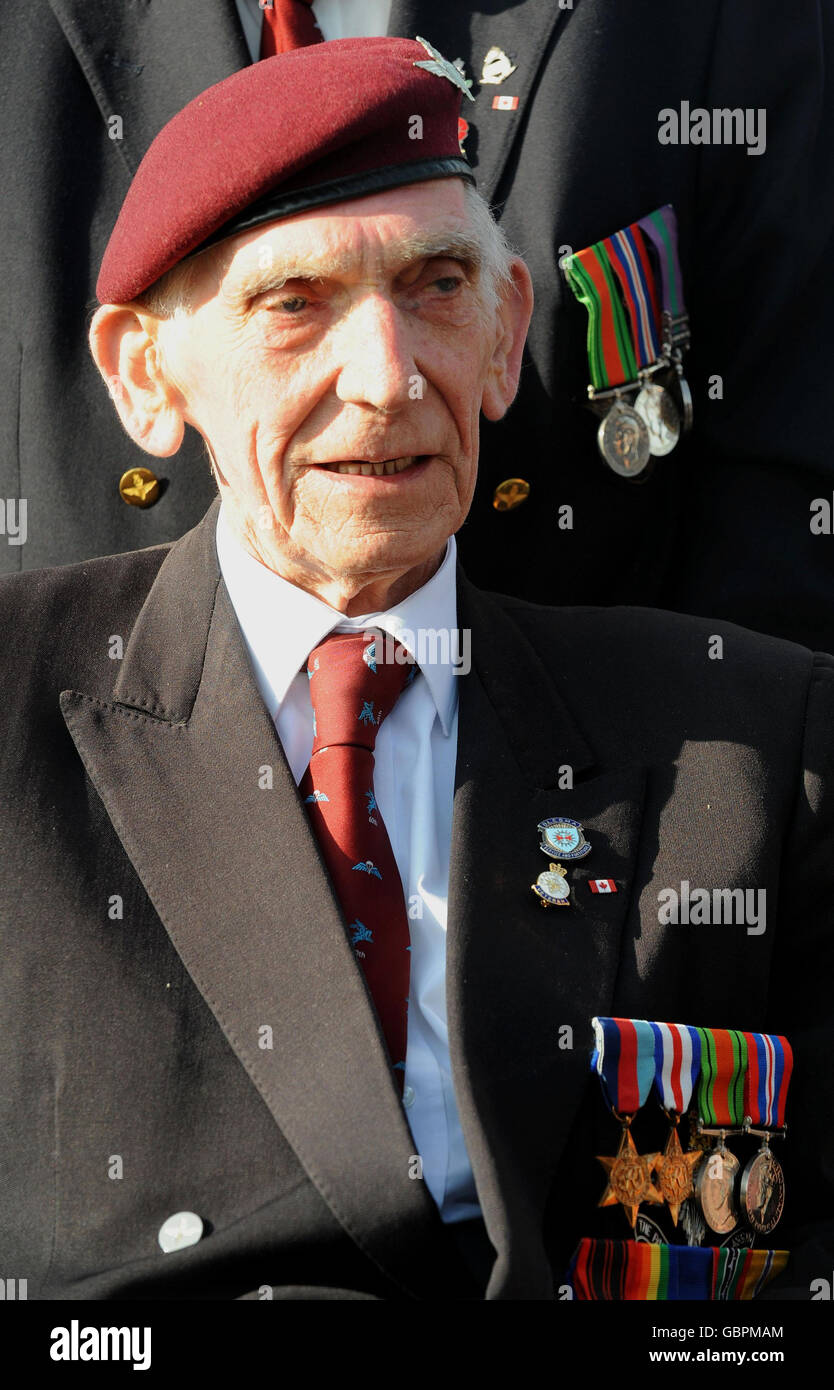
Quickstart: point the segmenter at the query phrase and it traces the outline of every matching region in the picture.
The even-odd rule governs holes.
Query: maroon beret
[[[133,179],[104,254],[96,287],[99,302],[126,303],[149,288],[158,278],[189,255],[239,231],[316,206],[347,200],[404,184],[453,175],[475,181],[458,143],[458,120],[463,81],[458,71],[424,41],[382,37],[330,41],[287,52],[251,65],[206,90],[169,121],[152,142]]]

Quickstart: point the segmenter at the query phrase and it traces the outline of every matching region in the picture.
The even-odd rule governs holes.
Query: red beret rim
[[[289,216],[314,207],[345,201],[413,183],[446,177],[460,177],[474,184],[475,178],[471,167],[464,158],[437,157],[368,170],[287,193],[271,191],[224,224],[195,248],[189,255],[201,252],[221,241],[266,222]]]

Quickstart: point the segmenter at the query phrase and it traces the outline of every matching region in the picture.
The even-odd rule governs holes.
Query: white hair
[[[512,284],[511,264],[516,254],[485,199],[471,183],[465,183],[464,194],[470,226],[482,250],[481,280],[484,294],[490,309],[494,311],[503,295],[508,292]]]

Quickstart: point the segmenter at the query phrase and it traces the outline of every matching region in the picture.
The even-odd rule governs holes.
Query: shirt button
[[[168,1253],[196,1244],[201,1238],[203,1231],[203,1222],[197,1214],[187,1211],[172,1214],[162,1225],[158,1234],[158,1241],[163,1252]]]
[[[403,1097],[403,1104],[406,1108],[410,1108],[414,1103],[416,1096],[414,1088],[410,1085],[406,1084],[404,1088]]]

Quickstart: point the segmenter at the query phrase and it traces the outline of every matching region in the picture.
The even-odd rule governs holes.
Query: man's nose
[[[366,295],[352,307],[339,329],[338,352],[341,364],[335,386],[337,396],[344,402],[368,404],[382,410],[393,411],[399,409],[409,400],[409,388],[418,375],[409,341],[408,329],[399,310],[386,295],[374,292]]]

